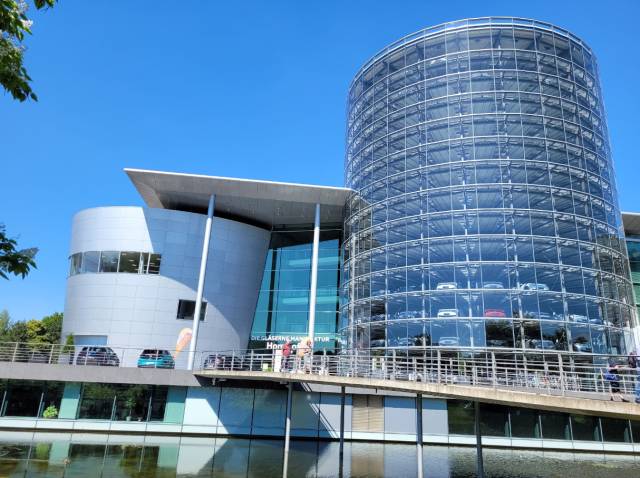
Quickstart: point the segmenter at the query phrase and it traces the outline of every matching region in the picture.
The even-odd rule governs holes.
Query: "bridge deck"
[[[532,392],[531,389],[519,390],[515,388],[499,388],[453,384],[446,384],[401,380],[397,380],[281,372],[210,370],[200,370],[193,373],[197,376],[212,379],[268,381],[301,383],[366,388],[424,394],[436,397],[471,400],[496,404],[561,412],[631,419],[640,419],[640,404],[612,401],[608,401],[605,394],[584,393],[568,396]]]

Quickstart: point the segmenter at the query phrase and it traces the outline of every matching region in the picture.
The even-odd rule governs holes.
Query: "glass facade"
[[[282,344],[289,337],[295,342],[303,338],[308,334],[309,292],[310,287],[313,227],[309,226],[272,230],[270,244],[265,263],[262,283],[253,323],[250,348],[263,348],[276,344]],[[340,246],[342,226],[327,224],[322,226],[320,233],[315,329],[315,350],[332,350],[336,347],[337,331]]]
[[[629,261],[631,276],[636,307],[636,314],[640,313],[640,235],[634,234],[626,234]]]
[[[486,18],[450,23],[416,33],[383,50],[359,71],[349,90],[345,183],[355,191],[346,208],[340,328],[347,347],[409,350],[419,346],[496,347],[568,351],[580,353],[625,354],[631,341],[629,327],[635,320],[632,291],[596,59],[590,48],[570,33],[542,22],[505,18]]]

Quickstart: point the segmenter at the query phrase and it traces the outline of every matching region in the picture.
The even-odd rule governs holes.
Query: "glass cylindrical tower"
[[[489,348],[494,347],[601,354],[624,354],[630,343],[629,325],[635,320],[628,267],[602,97],[595,56],[585,43],[567,31],[543,22],[513,18],[485,18],[453,22],[419,31],[383,49],[358,72],[349,90],[345,182],[355,190],[346,212],[341,310],[341,325],[346,347],[409,351],[424,346]]]

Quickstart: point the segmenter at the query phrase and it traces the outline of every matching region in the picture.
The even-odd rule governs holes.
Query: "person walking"
[[[611,363],[607,371],[604,376],[605,380],[609,381],[611,394],[610,397],[610,401],[619,401],[628,402],[621,393],[620,388],[620,377],[618,373],[620,365],[615,363]]]
[[[290,338],[289,340],[288,338],[283,347],[282,354],[283,358],[282,363],[282,367],[281,367],[284,372],[288,371],[290,367],[290,359],[292,352],[293,347]]]

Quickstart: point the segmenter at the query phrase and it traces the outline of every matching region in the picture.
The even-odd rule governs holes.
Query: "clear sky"
[[[109,205],[143,205],[122,169],[128,167],[342,186],[346,90],[360,65],[389,42],[427,26],[461,18],[494,15],[530,17],[560,25],[581,37],[594,49],[599,60],[622,208],[640,211],[639,164],[637,159],[640,59],[638,23],[640,4],[637,0],[417,1],[195,1],[60,0],[59,6],[43,14],[34,14],[34,36],[27,39],[26,63],[41,101],[21,104],[0,93],[0,219],[23,246],[39,246],[38,269],[23,280],[18,278],[0,282],[0,309],[8,309],[14,319],[38,318],[63,309],[72,214],[84,208]]]

